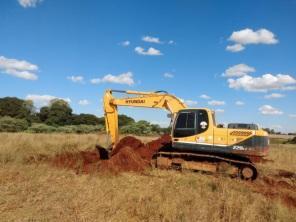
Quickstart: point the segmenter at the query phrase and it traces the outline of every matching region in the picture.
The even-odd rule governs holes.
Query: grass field
[[[226,176],[200,173],[169,171],[153,169],[140,173],[123,173],[116,175],[99,172],[91,175],[77,174],[73,171],[53,167],[44,160],[60,153],[91,149],[98,143],[102,145],[106,144],[105,135],[45,134],[11,134],[1,133],[0,141],[0,221],[296,221],[296,179],[292,177],[279,177],[279,170],[285,170],[291,172],[296,172],[296,145],[272,144],[268,159],[273,160],[263,164],[259,164],[260,176],[255,182],[248,182],[230,178]],[[152,139],[148,137],[140,137],[146,142]]]

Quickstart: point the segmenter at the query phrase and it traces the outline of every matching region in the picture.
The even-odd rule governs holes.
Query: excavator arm
[[[174,118],[179,110],[187,108],[187,106],[178,98],[173,95],[167,93],[162,91],[152,92],[127,91],[115,90],[106,90],[104,97],[104,108],[106,128],[107,133],[111,136],[112,147],[119,141],[118,126],[118,113],[117,106],[141,107],[152,108],[157,108],[164,109],[168,111],[172,114],[172,118]],[[131,97],[129,96],[122,98],[117,98],[113,97],[113,92],[119,93],[123,93],[127,95],[132,95]]]

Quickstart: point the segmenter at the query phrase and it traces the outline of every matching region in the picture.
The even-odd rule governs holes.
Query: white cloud
[[[90,102],[88,100],[84,99],[83,100],[79,100],[78,104],[82,106],[85,106],[90,104]]]
[[[256,31],[252,31],[254,30],[248,28],[238,31],[234,31],[230,37],[229,40],[237,43],[245,45],[250,44],[274,44],[278,43],[278,40],[276,39],[274,34],[270,31],[266,29],[260,29]]]
[[[229,38],[229,42],[230,41],[234,42],[234,45],[228,46],[227,46],[226,50],[234,52],[236,52],[244,50],[244,45],[253,44],[275,44],[279,43],[275,36],[272,32],[266,29],[260,29],[256,31],[252,31],[254,30],[248,28],[238,31],[234,31]]]
[[[223,109],[216,109],[215,112],[218,113],[224,113],[226,111]]]
[[[264,105],[260,107],[259,110],[262,113],[260,114],[267,115],[282,115],[283,113],[283,112],[269,105]]]
[[[271,94],[265,95],[264,98],[269,99],[274,99],[286,97],[285,96],[284,94],[277,93],[273,93]]]
[[[163,55],[159,50],[152,47],[148,48],[146,52],[145,49],[141,47],[140,48],[139,46],[135,48],[135,52],[138,54],[142,55],[157,56]]]
[[[266,92],[270,90],[295,90],[296,88],[295,83],[296,85],[296,81],[292,76],[288,75],[280,74],[275,75],[269,74],[265,74],[260,77],[254,77],[247,75],[237,79],[228,79],[228,83],[230,88],[237,89],[244,89],[245,91],[256,92]]]
[[[30,7],[36,7],[37,5],[38,4],[42,2],[44,0],[18,0],[19,4],[23,7],[25,8]]]
[[[199,103],[197,101],[189,100],[183,100],[183,102],[187,105],[192,107],[193,106],[197,105]]]
[[[296,118],[296,114],[289,114],[289,117],[292,118]]]
[[[225,102],[223,101],[212,100],[208,102],[208,104],[214,106],[218,106],[225,105]]]
[[[104,83],[111,83],[120,84],[133,85],[134,83],[133,76],[132,72],[127,72],[117,75],[117,76],[110,74],[105,75],[103,78],[99,78],[93,79],[92,78],[91,83],[95,84]]]
[[[130,45],[130,41],[126,40],[128,41],[124,41],[120,43],[120,45],[126,47]]]
[[[163,74],[165,78],[174,78],[174,74],[166,72],[166,73]]]
[[[24,60],[10,59],[7,58],[3,56],[0,56],[0,72],[10,75],[28,80],[37,80],[38,78],[36,72],[38,72],[38,66],[30,63]]]
[[[26,96],[26,100],[31,100],[35,103],[33,104],[38,108],[39,108],[43,106],[47,106],[50,102],[51,100],[56,99],[61,99],[69,103],[71,102],[70,98],[62,98],[50,95],[42,95],[30,94]]]
[[[205,94],[203,94],[199,97],[203,99],[208,99],[206,100],[211,99],[211,97]]]
[[[296,90],[296,85],[292,86],[286,86],[281,90]]]
[[[82,76],[68,76],[67,79],[70,80],[75,83],[83,83],[84,81],[84,77]]]
[[[234,103],[238,106],[242,106],[246,104],[245,103],[241,101],[237,101]]]
[[[150,36],[145,36],[141,38],[143,39],[142,40],[145,42],[154,43],[161,44],[162,43],[159,38]]]
[[[232,66],[225,70],[225,73],[222,74],[222,76],[229,77],[240,77],[246,75],[248,75],[250,73],[255,72],[255,68],[249,66],[245,64],[238,64],[233,66]]]
[[[243,45],[239,44],[235,44],[231,45],[228,45],[226,48],[227,51],[235,52],[239,52],[245,49],[245,47]]]

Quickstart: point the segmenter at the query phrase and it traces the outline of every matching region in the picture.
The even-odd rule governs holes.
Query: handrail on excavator
[[[127,90],[123,90],[109,89],[111,90],[107,90],[107,91],[119,93],[131,94],[140,95],[145,95],[158,94],[162,93],[163,94],[170,94],[167,91],[161,90],[156,91],[152,92],[145,92],[139,91]]]

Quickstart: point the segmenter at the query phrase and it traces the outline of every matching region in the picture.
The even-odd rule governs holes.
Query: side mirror
[[[224,124],[219,124],[218,123],[217,128],[224,128]]]
[[[171,118],[173,118],[173,114],[169,113],[167,114],[167,118],[173,119]]]

